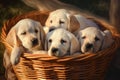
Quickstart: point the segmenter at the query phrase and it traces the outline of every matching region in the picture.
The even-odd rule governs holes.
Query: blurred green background
[[[74,5],[84,10],[90,11],[89,12],[94,14],[98,16],[100,16],[108,20],[109,20],[109,8],[110,0],[60,0],[60,1]],[[28,12],[34,10],[33,8],[27,6],[20,0],[10,0],[12,1],[8,0],[0,0],[0,32],[1,34],[1,29],[3,25],[4,22],[9,19],[15,16]],[[2,59],[3,55],[4,47],[0,41],[0,74],[1,76],[4,72],[2,64]]]

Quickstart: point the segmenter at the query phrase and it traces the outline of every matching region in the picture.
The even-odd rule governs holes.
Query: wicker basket
[[[47,55],[35,54],[25,54],[22,56],[19,64],[13,67],[18,79],[21,80],[39,80],[43,79],[52,80],[104,80],[105,72],[106,72],[110,62],[114,55],[116,51],[120,44],[120,37],[116,30],[113,26],[109,25],[108,23],[101,19],[96,18],[92,16],[88,16],[87,18],[91,19],[101,26],[101,29],[109,29],[112,33],[113,37],[115,41],[113,45],[110,47],[104,50],[98,52],[97,54],[89,53],[78,55],[66,57],[61,58],[51,57]],[[25,18],[30,18],[39,21],[44,25],[46,18],[47,20],[48,14],[49,13],[45,12],[34,11],[32,12],[15,17],[7,21],[4,25],[2,29],[2,34],[1,34],[4,45],[5,45],[9,52],[10,54],[12,46],[9,45],[5,40],[6,36],[8,33],[11,27],[16,24],[19,20]]]

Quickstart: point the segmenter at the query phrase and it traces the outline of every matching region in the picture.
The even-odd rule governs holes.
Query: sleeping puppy
[[[44,42],[45,34],[42,27],[40,23],[31,19],[23,19],[19,21],[15,26],[11,28],[10,32],[9,32],[7,37],[6,40],[12,47],[13,45],[13,48],[11,52],[10,60],[13,65],[17,64],[19,61],[20,55],[25,52],[32,53],[34,53],[34,51],[41,50],[45,49],[44,48]]]
[[[98,27],[97,24],[90,20],[79,14],[73,14],[68,11],[69,10],[63,9],[58,9],[50,13],[48,19],[46,20],[45,27],[46,25],[45,30],[46,34],[49,30],[49,29],[58,28],[60,27],[65,29],[75,34],[76,35],[78,33],[79,29],[81,30],[89,26],[93,26]],[[49,28],[46,28],[47,27]]]
[[[82,53],[91,52],[95,53],[96,52],[103,49],[107,48],[112,44],[114,40],[112,39],[112,35],[110,31],[108,30],[106,30],[103,32],[99,29],[95,27],[89,27],[83,30],[79,31],[79,34],[77,36],[81,45],[81,49]]]
[[[80,49],[79,41],[77,39],[73,34],[69,32],[64,29],[60,28],[59,28],[57,29],[56,29],[48,33],[46,37],[45,47],[45,51],[46,49],[48,51],[48,55],[52,56],[61,57],[74,54],[75,53],[79,51]]]
[[[58,9],[50,13],[48,19],[46,21],[45,26],[48,27],[48,28],[46,28],[48,32],[49,30],[47,29],[49,28],[50,29],[57,28],[61,27],[59,28],[63,28],[71,32],[77,31],[75,30],[79,28],[79,23],[75,17],[76,16],[71,15],[68,10],[64,9]],[[47,33],[46,30],[44,31]]]

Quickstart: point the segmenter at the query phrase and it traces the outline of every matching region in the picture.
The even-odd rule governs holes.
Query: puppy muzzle
[[[37,38],[33,38],[32,41],[32,46],[34,46],[38,45],[38,39]]]
[[[93,44],[89,43],[88,42],[85,46],[85,48],[83,52],[94,52],[94,48]]]
[[[93,44],[88,43],[87,45],[86,43],[86,49],[88,49],[88,50],[92,48],[93,48]]]
[[[52,48],[51,51],[51,56],[54,56],[59,57],[60,56],[60,52],[58,48]]]

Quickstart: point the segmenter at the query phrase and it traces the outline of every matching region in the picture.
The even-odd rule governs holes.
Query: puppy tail
[[[79,8],[76,7],[72,5],[63,3],[64,2],[60,2],[59,0],[22,0],[25,4],[33,8],[37,9],[41,11],[51,11],[62,8],[70,10],[74,10],[79,11]]]
[[[13,48],[11,53],[10,60],[12,65],[15,65],[19,63],[20,57],[22,53],[21,48],[17,46],[13,46],[15,47]]]

